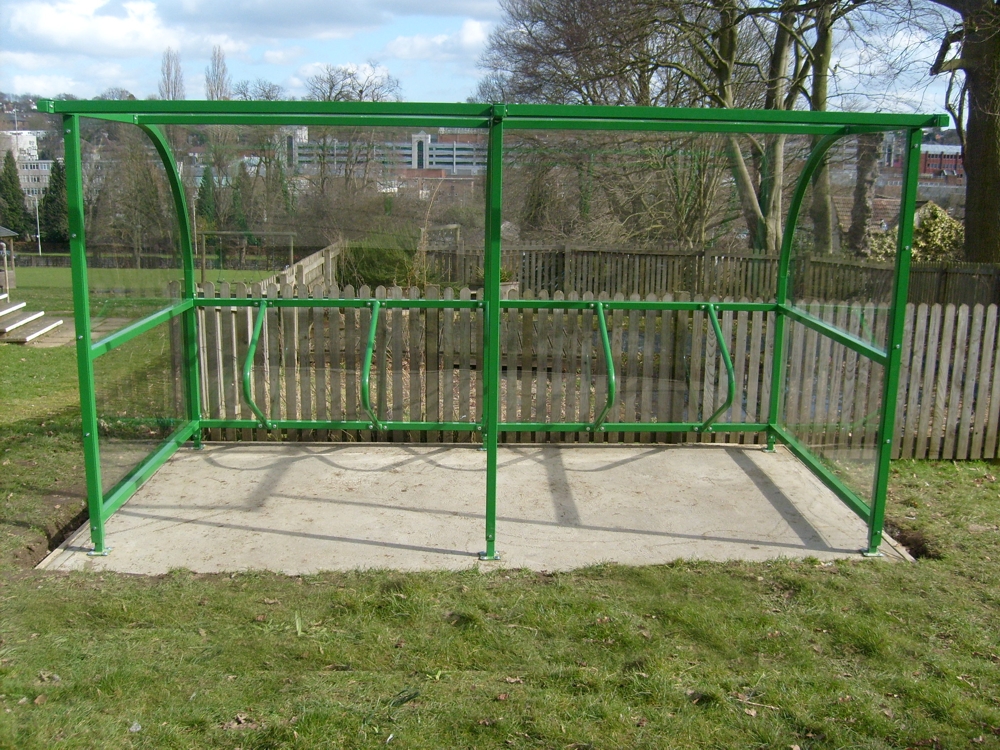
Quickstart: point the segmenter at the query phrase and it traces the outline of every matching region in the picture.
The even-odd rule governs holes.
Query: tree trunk
[[[967,18],[962,56],[966,63],[966,76],[969,99],[964,168],[966,177],[965,246],[966,259],[971,262],[993,263],[1000,262],[1000,133],[1000,38],[996,27],[1000,22],[1000,12],[995,10],[983,12],[995,17],[989,19]]]
[[[851,217],[851,224],[848,234],[848,245],[856,255],[869,255],[867,236],[873,211],[874,185],[879,175],[879,151],[884,135],[880,133],[861,134],[857,138],[857,173]]]
[[[812,220],[814,241],[813,251],[818,254],[829,254],[833,252],[833,217],[830,178],[828,160],[825,156],[812,178],[812,199],[810,209],[810,216]],[[813,49],[813,67],[811,105],[812,111],[825,111],[827,107],[829,71],[832,57],[833,43],[833,31],[832,11],[830,6],[825,6],[816,11],[817,37]],[[814,149],[822,138],[817,136],[812,139]]]

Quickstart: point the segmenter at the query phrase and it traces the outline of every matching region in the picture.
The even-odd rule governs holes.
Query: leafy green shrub
[[[915,218],[912,252],[912,260],[918,262],[934,262],[959,261],[963,260],[964,242],[964,224],[950,216],[943,208],[932,202],[928,202],[920,209]],[[895,256],[897,236],[895,229],[885,232],[872,232],[867,239],[872,260],[890,260]]]
[[[370,245],[366,243],[353,244],[348,251],[342,269],[342,284],[353,284],[356,289],[365,284],[373,288],[380,286],[406,285],[412,276],[413,264],[412,253],[400,247],[387,247],[383,245]]]
[[[928,202],[918,214],[918,223],[915,227],[913,242],[913,259],[920,261],[938,261],[961,260],[964,248],[964,224],[949,216],[947,212],[933,202]]]

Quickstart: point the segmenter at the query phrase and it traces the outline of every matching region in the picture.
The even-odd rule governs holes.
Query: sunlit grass
[[[1000,632],[996,626],[1000,591],[1000,484],[990,463],[895,462],[889,511],[895,529],[921,534],[935,555],[907,565],[873,560],[751,563],[690,563],[632,568],[610,565],[551,575],[518,570],[407,574],[379,571],[289,577],[266,573],[200,576],[181,571],[160,578],[88,573],[44,574],[27,569],[82,508],[82,465],[72,349],[0,348],[0,572],[0,748],[522,747],[901,748],[1000,746]]]

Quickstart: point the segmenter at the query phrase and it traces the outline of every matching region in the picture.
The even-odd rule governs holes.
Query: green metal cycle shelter
[[[204,428],[449,430],[480,432],[486,453],[485,559],[496,559],[497,461],[499,432],[580,432],[590,430],[669,432],[766,432],[768,449],[781,442],[869,525],[865,553],[877,554],[882,534],[900,364],[922,129],[947,125],[947,116],[633,107],[480,104],[179,101],[38,101],[38,111],[63,115],[75,321],[89,519],[94,554],[106,554],[105,521],[187,441],[199,447]],[[230,125],[473,128],[487,132],[484,300],[206,299],[198,297],[190,215],[181,178],[162,125]],[[776,297],[772,302],[505,300],[500,295],[504,133],[509,130],[643,131],[649,132],[807,135],[814,144],[799,176],[784,224]],[[866,340],[792,303],[788,291],[795,226],[810,182],[830,148],[842,137],[885,131],[905,132],[898,241],[884,347]],[[86,246],[80,121],[83,117],[133,124],[147,133],[166,170],[177,218],[184,287],[180,300],[96,342],[92,342]],[[484,405],[481,422],[397,422],[378,420],[370,402],[369,380],[379,311],[392,308],[481,308],[483,321]],[[253,401],[249,380],[254,351],[267,307],[369,307],[371,322],[362,370],[361,404],[369,419],[346,421],[271,420]],[[729,377],[726,403],[700,422],[606,422],[617,388],[605,312],[615,310],[701,310],[707,314]],[[867,502],[780,420],[789,322],[798,323],[884,368],[871,501]],[[607,401],[593,422],[500,422],[501,311],[516,308],[591,309],[596,315],[607,368]],[[110,490],[102,491],[94,361],[137,336],[179,317],[183,334],[182,370],[187,413],[181,425]],[[244,395],[257,420],[205,419],[201,406],[197,307],[260,306],[242,375]],[[718,310],[774,313],[770,398],[766,422],[717,423],[736,397],[733,367],[718,319]]]

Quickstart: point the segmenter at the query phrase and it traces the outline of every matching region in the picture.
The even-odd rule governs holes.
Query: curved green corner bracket
[[[788,290],[788,275],[791,258],[791,250],[798,219],[806,192],[817,169],[821,166],[828,151],[841,137],[852,134],[848,130],[842,133],[826,135],[814,146],[799,176],[796,187],[790,202],[783,235],[777,274],[777,286],[775,298],[778,308],[775,317],[774,344],[772,358],[770,401],[768,409],[768,424],[772,428],[777,427],[781,396],[783,392],[781,387],[785,374],[785,317],[781,307],[787,304]],[[776,435],[771,428],[768,432],[767,451],[774,451]]]
[[[192,228],[184,189],[170,145],[165,135],[157,126],[140,124],[139,128],[150,138],[164,166],[174,204],[178,225],[184,284],[183,298],[193,300],[197,295],[195,272]],[[189,419],[197,424],[201,419],[201,403],[200,362],[198,349],[197,312],[192,308],[183,318],[184,345],[184,377]],[[192,439],[196,448],[201,448],[201,429],[195,429]]]
[[[821,165],[829,150],[845,133],[828,135],[822,138],[812,150],[801,172],[788,209],[782,240],[776,300],[779,306],[787,302],[788,283],[787,277],[791,258],[791,250],[798,219],[806,192],[816,171]]]
[[[371,319],[363,362],[361,382],[361,405],[368,416],[373,429],[380,431],[381,427],[371,405],[370,390],[370,381],[380,307],[380,302],[377,298],[371,301]]]

